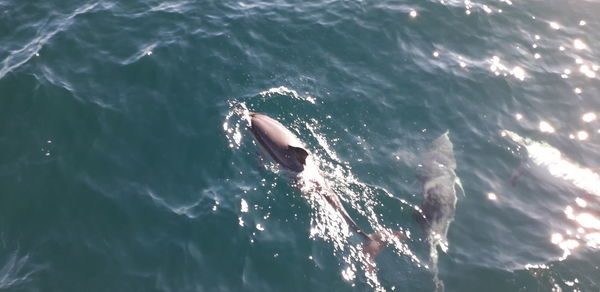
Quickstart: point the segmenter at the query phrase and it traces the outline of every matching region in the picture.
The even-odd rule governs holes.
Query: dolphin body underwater
[[[436,286],[436,291],[444,291],[444,284],[438,277],[438,253],[437,249],[438,245],[445,253],[448,249],[447,233],[451,222],[453,221],[457,202],[456,187],[462,188],[460,181],[456,174],[456,163],[453,150],[453,145],[449,138],[449,133],[447,131],[432,142],[432,146],[423,155],[422,167],[418,177],[423,184],[422,192],[423,198],[420,208],[420,212],[415,211],[414,217],[421,227],[426,235],[429,246],[429,250],[434,283]]]
[[[303,144],[294,134],[278,121],[266,115],[257,113],[250,113],[250,124],[249,128],[256,140],[275,162],[298,177],[304,172],[306,168],[316,168],[315,163],[311,158],[310,153],[304,148]],[[349,227],[362,237],[364,241],[363,247],[369,261],[369,268],[373,267],[374,260],[377,255],[386,245],[384,235],[380,233],[374,233],[370,234],[363,231],[351,217],[346,210],[337,195],[333,191],[328,190],[322,177],[318,177],[313,182],[315,185],[314,191],[325,198],[328,203],[340,214]],[[405,237],[404,233],[399,231],[393,231],[392,235],[400,239]]]

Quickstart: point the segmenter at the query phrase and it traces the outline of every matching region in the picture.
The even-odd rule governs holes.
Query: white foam
[[[271,88],[265,91],[260,92],[259,95],[262,97],[270,97],[275,94],[287,96],[289,96],[295,99],[306,101],[315,104],[317,100],[313,97],[309,96],[304,97],[300,95],[297,91],[290,89],[284,86],[278,86],[280,87]]]
[[[30,256],[27,254],[21,255],[21,253],[17,250],[5,257],[5,262],[0,263],[0,290],[9,289],[26,282],[30,281],[32,275],[45,268],[45,265],[32,265],[30,261]]]

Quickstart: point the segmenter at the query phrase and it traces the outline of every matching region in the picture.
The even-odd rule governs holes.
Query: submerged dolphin
[[[433,141],[432,145],[428,151],[424,153],[423,158],[422,167],[419,177],[423,184],[423,199],[420,208],[421,212],[415,212],[415,218],[427,236],[427,240],[430,250],[431,268],[434,274],[434,282],[436,286],[436,291],[443,291],[444,288],[443,283],[438,277],[438,270],[437,266],[438,258],[437,247],[439,246],[446,253],[448,248],[447,235],[450,223],[453,222],[457,200],[456,186],[460,186],[460,182],[455,172],[456,168],[456,163],[453,151],[453,145],[450,141],[448,131]]]
[[[263,114],[255,113],[250,113],[250,129],[256,140],[266,151],[279,165],[297,175],[303,172],[307,166],[314,166],[314,162],[310,158],[309,153],[304,147],[301,141],[290,131],[278,121]],[[323,180],[314,182],[318,185],[315,190],[326,199],[326,200],[342,217],[349,226],[358,234],[364,238],[364,249],[371,262],[385,245],[382,234],[378,233],[369,234],[363,231],[351,217],[346,210],[338,197],[334,192],[327,189]],[[404,233],[397,231],[392,234],[399,238],[404,238]]]

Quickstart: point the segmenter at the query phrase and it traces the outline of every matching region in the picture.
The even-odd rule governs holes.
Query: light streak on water
[[[544,169],[554,178],[558,181],[567,182],[573,187],[573,192],[577,194],[582,192],[597,201],[600,201],[600,175],[592,169],[583,167],[564,156],[558,149],[545,142],[539,142],[529,138],[521,136],[513,132],[505,130],[501,134],[515,142],[522,147],[527,153],[528,157],[535,165]],[[588,201],[580,196],[575,196],[573,200],[575,204],[565,206],[564,210],[564,214],[567,220],[575,225],[576,233],[572,232],[572,226],[566,225],[564,231],[558,232],[553,232],[550,237],[550,241],[559,247],[564,253],[559,260],[564,260],[569,256],[578,248],[582,246],[587,246],[591,248],[600,248],[600,219],[597,211],[591,210]],[[588,136],[587,132],[580,131],[577,136],[579,140],[586,140]]]

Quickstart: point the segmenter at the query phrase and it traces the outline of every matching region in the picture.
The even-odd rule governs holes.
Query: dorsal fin
[[[288,148],[293,151],[292,152],[300,163],[304,165],[306,164],[306,158],[309,154],[306,150],[302,148],[289,145]]]
[[[460,177],[456,177],[455,180],[455,191],[457,186],[460,190],[464,198],[465,196],[466,198],[466,194],[463,187],[462,183],[459,178]]]

